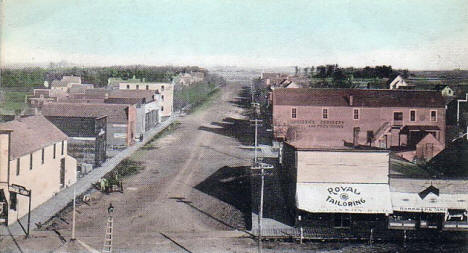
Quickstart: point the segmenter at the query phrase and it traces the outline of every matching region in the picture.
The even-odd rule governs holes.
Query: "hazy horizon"
[[[43,0],[0,1],[2,5],[1,66],[24,65],[43,65],[52,62],[66,61],[81,66],[150,65],[199,66],[210,68],[226,66],[237,66],[247,68],[265,68],[279,66],[313,66],[329,64],[337,64],[344,67],[360,67],[382,65],[390,65],[396,69],[423,70],[441,70],[468,69],[468,7],[462,0],[438,1],[299,1],[216,1],[212,0],[188,1],[161,1],[137,0],[132,2],[119,0],[75,1]]]

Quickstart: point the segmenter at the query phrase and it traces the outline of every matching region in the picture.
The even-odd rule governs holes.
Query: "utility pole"
[[[255,123],[254,127],[255,125],[255,143],[254,160],[254,166],[256,166],[257,162],[257,154],[258,136],[257,138],[258,134],[258,128],[259,124],[257,123],[262,122],[262,120],[256,119],[253,120],[250,120],[250,122],[254,122]]]
[[[273,166],[269,164],[263,163],[259,163],[258,160],[257,152],[258,142],[258,130],[259,122],[262,122],[262,120],[256,119],[250,121],[255,123],[255,141],[254,162],[252,168],[252,170],[260,170],[261,172],[260,177],[261,175],[260,197],[259,209],[258,220],[258,252],[261,253],[262,251],[262,225],[263,213],[264,191],[264,183],[265,169],[273,169]],[[258,106],[258,103],[251,103],[255,106]]]
[[[76,184],[74,185],[73,194],[73,207],[72,224],[72,233],[71,240],[75,240],[76,239],[75,234],[75,227],[76,221],[75,223],[76,211]]]

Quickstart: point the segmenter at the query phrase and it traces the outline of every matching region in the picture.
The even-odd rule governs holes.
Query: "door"
[[[61,187],[64,187],[65,185],[65,158],[63,158],[61,159],[60,172],[60,181]]]

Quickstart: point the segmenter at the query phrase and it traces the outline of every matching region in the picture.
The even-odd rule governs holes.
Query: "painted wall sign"
[[[330,187],[326,190],[328,191],[328,195],[326,199],[326,201],[333,204],[337,206],[346,206],[350,207],[362,205],[362,204],[366,203],[366,201],[361,195],[361,193],[357,187],[345,186],[337,186],[335,187]]]
[[[361,184],[345,183],[341,184],[327,183],[297,183],[296,187],[296,204],[298,209],[315,213],[366,213],[370,214],[375,213],[387,214],[393,212],[390,196],[389,184]]]
[[[326,120],[291,120],[290,122],[289,120],[289,125],[293,125],[293,126],[301,128],[344,128],[344,121]]]

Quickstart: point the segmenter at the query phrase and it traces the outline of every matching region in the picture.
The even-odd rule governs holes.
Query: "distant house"
[[[71,88],[73,84],[81,84],[81,77],[77,76],[63,76],[61,80],[53,80],[51,84],[51,89],[58,89],[63,91],[66,92]]]
[[[163,119],[171,116],[173,111],[173,102],[174,88],[172,83],[152,82],[145,82],[145,80],[138,81],[134,82],[133,80],[128,80],[128,82],[120,83],[118,88],[121,90],[148,90],[152,91],[157,94],[160,94],[160,115]]]
[[[49,118],[57,117],[82,118],[90,117],[97,118],[107,116],[107,134],[106,132],[107,146],[108,150],[122,149],[133,144],[136,136],[136,105],[120,104],[111,104],[75,103],[49,103],[42,106],[41,114]]]
[[[68,137],[44,117],[40,116],[30,116],[21,118],[5,123],[0,124],[0,183],[0,223],[7,224],[12,224],[19,218],[28,214],[30,200],[32,210],[51,198],[60,191],[76,182],[76,160],[67,153]],[[29,191],[33,195],[27,196]]]
[[[440,91],[442,95],[442,96],[447,97],[451,97],[455,95],[455,91],[450,86],[446,85],[436,85],[434,88],[434,90]]]
[[[401,75],[398,75],[389,85],[389,89],[411,89],[415,87],[415,85],[411,84],[409,84],[405,81]]]
[[[26,97],[27,102],[30,106],[34,108],[38,108],[42,107],[43,104],[49,102],[56,102],[61,100],[67,98],[68,94],[64,91],[60,89],[33,89],[33,94]]]

